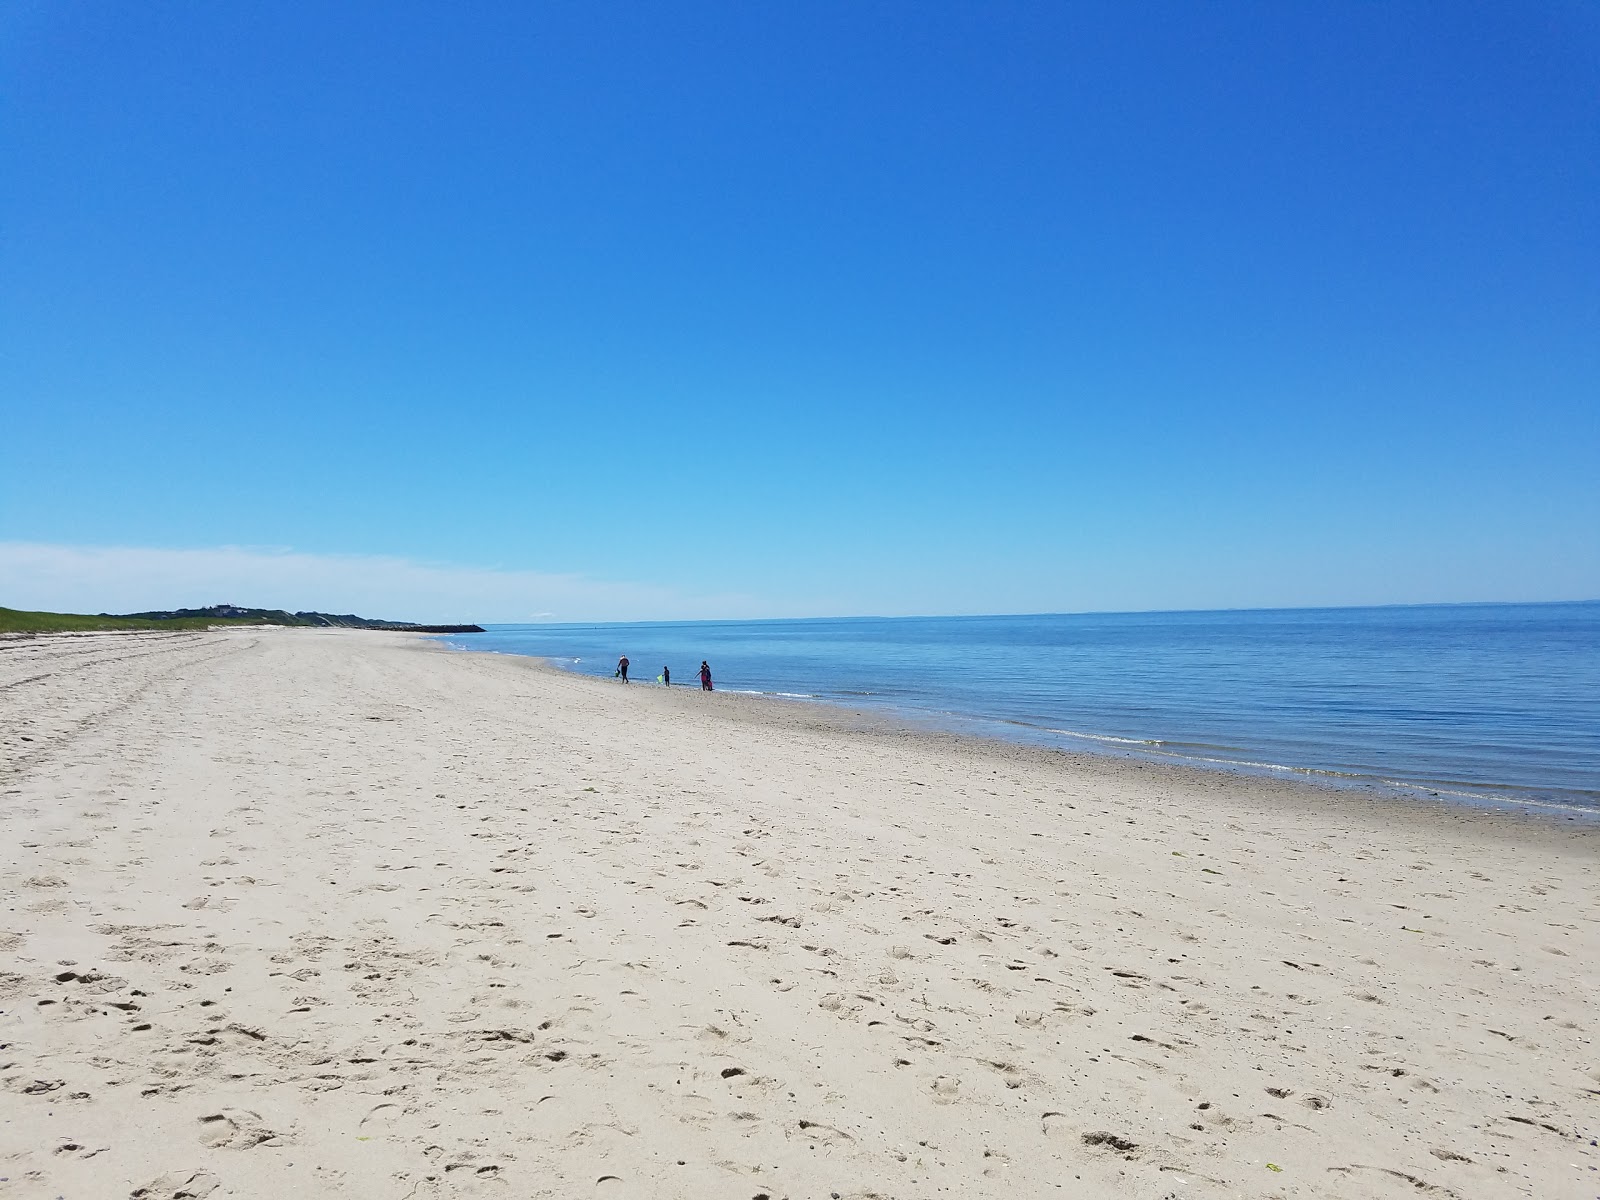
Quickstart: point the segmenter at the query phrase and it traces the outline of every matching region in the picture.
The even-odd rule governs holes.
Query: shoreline
[[[1446,792],[1465,802],[1537,806],[1600,814],[1600,768],[1591,731],[1600,723],[1600,604],[1421,606],[1414,609],[1318,609],[1269,612],[888,619],[495,626],[479,639],[449,639],[456,646],[545,656],[572,669],[607,677],[621,647],[653,678],[661,662],[687,667],[709,654],[724,686],[847,706],[881,706],[911,723],[944,725],[1008,740],[1180,761],[1247,774],[1314,778],[1338,786],[1371,782],[1413,793]]]
[[[723,689],[711,694],[800,710],[811,707],[881,724],[885,730],[975,741],[1026,750],[1075,763],[1091,761],[1132,762],[1241,780],[1263,780],[1309,788],[1320,794],[1370,794],[1418,806],[1434,805],[1525,816],[1529,819],[1600,825],[1600,808],[1524,795],[1484,793],[1437,785],[1412,783],[1375,776],[1275,764],[1247,764],[1134,748],[1053,745],[1044,737],[1007,737],[1000,730],[1006,726],[1078,740],[1095,740],[1091,735],[1070,734],[1004,718],[933,712],[889,704],[857,707],[842,701],[814,695],[803,696],[747,689]],[[433,638],[437,647],[452,653],[490,655],[529,661],[558,674],[609,684],[606,676],[573,669],[558,658],[455,645]],[[643,678],[627,686],[699,693],[697,685],[688,683],[668,689]],[[980,726],[984,729],[962,729],[962,725]]]
[[[1600,831],[1592,826],[909,729],[870,715],[733,694],[612,684],[512,655],[461,656],[416,635],[291,629],[37,640],[0,645],[0,1200],[62,1195],[427,1200],[518,1195],[626,1200],[1047,1195],[1387,1200],[1418,1192],[1480,1200],[1590,1194],[1600,1173],[1595,1102],[1600,1096]]]

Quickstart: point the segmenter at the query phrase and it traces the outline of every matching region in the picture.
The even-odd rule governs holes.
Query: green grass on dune
[[[250,625],[264,623],[256,618],[224,618],[202,617],[169,619],[165,620],[42,612],[29,612],[0,607],[0,633],[35,633],[89,631],[202,629],[220,625]]]

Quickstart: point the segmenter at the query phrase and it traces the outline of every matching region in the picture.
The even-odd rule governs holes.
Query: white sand
[[[420,639],[362,632],[52,637],[0,645],[0,1197],[794,1197],[1591,1197],[1600,1193],[1598,834],[1594,826],[1457,810],[895,731],[809,708],[563,675],[524,659],[451,653]]]

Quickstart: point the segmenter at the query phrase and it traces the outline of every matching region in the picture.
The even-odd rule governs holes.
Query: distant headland
[[[21,611],[0,607],[0,634],[90,631],[195,629],[221,625],[253,625],[363,629],[424,633],[476,633],[485,631],[477,624],[435,625],[365,618],[351,614],[333,614],[308,611],[292,612],[221,604],[200,608],[120,614],[76,614]]]

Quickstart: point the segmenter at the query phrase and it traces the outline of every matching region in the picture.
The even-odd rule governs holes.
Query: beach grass
[[[265,623],[257,618],[234,618],[200,617],[164,619],[24,611],[0,607],[0,634],[15,633],[78,632],[133,630],[194,630],[226,625],[251,625]]]

